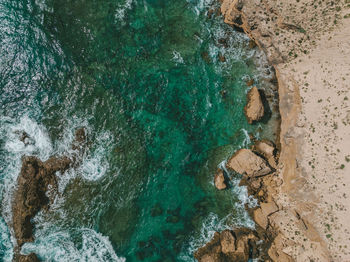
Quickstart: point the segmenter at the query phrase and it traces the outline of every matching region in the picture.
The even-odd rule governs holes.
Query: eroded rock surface
[[[240,149],[229,159],[226,166],[230,169],[238,173],[243,175],[247,175],[249,177],[258,177],[263,176],[268,174],[272,171],[270,167],[268,165],[265,160],[257,155],[249,149]]]
[[[14,194],[12,206],[13,228],[17,244],[15,251],[14,261],[39,261],[35,254],[33,253],[29,255],[19,255],[20,248],[24,243],[34,241],[33,230],[34,226],[31,221],[38,212],[43,208],[48,208],[50,200],[46,193],[50,186],[55,190],[57,187],[56,172],[60,172],[63,173],[71,167],[76,160],[76,155],[71,158],[64,156],[58,157],[54,156],[43,162],[38,158],[34,156],[24,156],[22,159],[22,165],[20,173],[17,180],[17,188]],[[76,131],[75,141],[73,142],[72,149],[81,149],[86,139],[85,130],[82,128]]]
[[[251,124],[255,121],[259,121],[264,115],[264,107],[259,91],[257,88],[258,87],[254,87],[249,90],[249,91],[247,95],[247,104],[244,109],[248,122]]]
[[[32,253],[28,255],[20,255],[18,259],[18,262],[38,262],[40,261],[36,255],[37,254]]]
[[[201,248],[200,248],[195,252],[194,257],[200,262],[246,262],[249,258],[253,259],[258,257],[257,248],[256,250],[255,242],[259,239],[256,232],[252,230],[246,229],[238,229],[234,231],[228,230],[224,230],[222,233],[216,232],[214,236],[211,241]]]
[[[222,190],[227,188],[227,184],[226,183],[224,174],[223,170],[219,169],[216,173],[214,179],[214,183],[216,187],[218,190]]]
[[[256,152],[264,157],[268,162],[271,167],[275,169],[277,168],[277,164],[276,153],[275,154],[276,149],[273,143],[267,140],[263,140],[261,141],[257,141],[253,147],[252,149]]]

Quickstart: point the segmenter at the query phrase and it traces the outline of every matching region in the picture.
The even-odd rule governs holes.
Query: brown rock
[[[228,46],[228,40],[224,38],[220,38],[218,41],[218,43],[222,45],[226,48],[228,48],[229,44]]]
[[[246,83],[248,87],[249,85],[249,87],[253,85],[254,84],[254,80],[252,79],[248,80]]]
[[[253,177],[258,177],[266,175],[270,173],[271,172],[271,168],[266,164],[265,160],[260,157],[248,149],[240,149],[229,159],[226,165],[227,167],[228,168],[240,174],[245,175],[245,174],[252,178]]]
[[[244,261],[248,261],[249,257],[249,249],[248,244],[244,238],[242,238],[237,240],[237,247],[234,254],[230,257],[234,260],[232,261],[238,261],[242,262]]]
[[[19,254],[20,247],[27,242],[31,242],[34,240],[33,233],[34,226],[31,222],[32,218],[43,208],[47,208],[49,204],[49,199],[46,193],[50,185],[57,190],[56,172],[64,172],[71,167],[76,158],[72,159],[65,156],[59,157],[52,157],[44,162],[34,156],[24,156],[22,159],[22,165],[20,173],[17,180],[17,188],[14,194],[12,206],[13,228],[15,237],[17,241],[17,245],[14,256],[16,261],[39,261],[35,254],[32,254],[25,256]],[[82,148],[82,144],[86,139],[84,129],[78,129],[72,147],[77,146],[78,148]]]
[[[221,53],[220,55],[219,53],[218,58],[220,62],[225,62],[226,60],[225,55],[224,57]]]
[[[17,189],[14,195],[14,201],[12,206],[13,218],[13,227],[17,241],[17,244],[20,246],[26,242],[30,242],[33,241],[32,231],[33,227],[31,220],[42,207],[48,205],[49,200],[45,193],[46,193],[50,184],[56,187],[56,181],[55,172],[59,170],[63,172],[69,168],[71,162],[67,157],[57,158],[55,157],[43,162],[35,156],[27,156],[22,158],[22,166],[17,183]]]
[[[256,232],[250,229],[245,228],[241,228],[233,231],[228,230],[224,230],[221,234],[216,232],[212,240],[207,244],[203,247],[197,250],[194,255],[196,259],[200,262],[214,261],[217,262],[247,262],[249,258],[258,258],[258,253],[257,242],[259,239]]]
[[[262,212],[265,216],[269,216],[269,215],[278,211],[279,209],[275,203],[276,202],[270,201],[272,202],[264,203],[260,203],[260,205]]]
[[[227,188],[227,185],[226,184],[224,175],[223,170],[221,170],[219,169],[216,174],[214,179],[214,183],[217,189],[222,190]]]
[[[214,236],[210,242],[209,242],[204,246],[198,249],[194,254],[195,259],[196,259],[200,262],[224,262],[221,255],[220,235],[217,231],[214,235]]]
[[[253,213],[254,221],[265,230],[266,230],[268,225],[268,221],[267,216],[263,213],[261,208],[257,208]]]
[[[235,252],[236,249],[235,244],[235,238],[231,231],[229,230],[224,230],[220,235],[220,241],[221,245],[222,253],[227,254]]]
[[[211,59],[209,53],[205,51],[201,53],[201,56],[204,61],[208,64],[211,63]]]
[[[247,97],[247,104],[244,109],[245,110],[245,114],[249,123],[252,125],[253,121],[257,121],[261,119],[263,117],[264,113],[264,106],[262,102],[260,94],[257,88],[254,87],[248,92]]]
[[[256,47],[257,46],[255,41],[251,40],[249,42],[249,48],[252,49]]]
[[[262,155],[268,162],[271,167],[275,169],[277,168],[277,163],[275,155],[275,147],[273,143],[267,140],[263,140],[261,141],[257,141],[253,147],[253,150],[258,153]]]
[[[40,261],[36,255],[37,254],[32,253],[28,255],[21,255],[19,256],[17,261],[20,262],[40,262]]]
[[[281,234],[278,234],[276,238],[274,240],[271,246],[268,251],[268,254],[272,260],[273,261],[279,261],[292,262],[294,261],[293,258],[282,251],[286,245],[285,246],[285,241]]]

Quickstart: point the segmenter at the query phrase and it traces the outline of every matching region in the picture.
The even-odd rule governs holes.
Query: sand
[[[300,176],[306,180],[296,184],[299,186],[291,192],[286,193],[291,196],[291,202],[298,201],[307,203],[311,208],[306,213],[310,212],[308,221],[314,225],[329,250],[331,258],[335,261],[350,261],[350,143],[350,40],[350,20],[344,19],[343,23],[337,28],[325,34],[316,42],[315,46],[309,53],[290,63],[279,67],[279,73],[290,77],[289,84],[297,85],[300,93],[301,105],[295,126],[290,133],[297,136],[297,153],[298,175],[287,182],[292,185]],[[290,190],[289,184],[283,190]]]
[[[266,54],[269,61],[275,67],[278,84],[281,121],[280,142],[280,157],[275,179],[277,185],[271,193],[280,210],[269,217],[270,224],[279,233],[275,241],[279,251],[289,255],[292,261],[350,261],[350,108],[350,1],[274,0],[223,0],[222,9],[226,23],[240,26],[257,44]],[[273,261],[282,261],[274,256]]]

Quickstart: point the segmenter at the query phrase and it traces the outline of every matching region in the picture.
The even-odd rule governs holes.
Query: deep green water
[[[0,0],[0,169],[1,187],[0,260],[11,261],[12,244],[8,224],[11,220],[10,208],[11,196],[20,167],[20,157],[25,154],[33,154],[45,159],[54,154],[69,154],[69,147],[75,128],[83,126],[88,129],[89,148],[80,167],[60,176],[60,192],[49,212],[42,212],[36,218],[35,242],[24,246],[23,253],[36,252],[43,261],[149,261],[193,261],[192,252],[210,238],[212,232],[229,226],[252,225],[241,204],[246,192],[234,182],[229,190],[219,193],[213,185],[213,175],[219,164],[238,148],[248,145],[247,132],[258,134],[266,124],[249,126],[243,114],[247,87],[245,81],[252,76],[259,85],[264,71],[257,67],[256,51],[248,49],[248,39],[222,23],[220,16],[208,20],[206,13],[210,1],[160,0],[64,0],[18,1]],[[32,144],[25,146],[19,140],[15,130],[24,130],[32,137]],[[226,49],[217,42],[224,37],[230,45]],[[218,53],[225,54],[226,62],[218,61]]]

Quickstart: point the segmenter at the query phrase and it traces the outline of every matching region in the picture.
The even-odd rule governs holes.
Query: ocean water
[[[271,74],[264,57],[258,50],[249,48],[249,39],[223,23],[222,17],[215,16],[209,19],[207,15],[208,8],[219,4],[208,0],[74,0],[0,0],[0,243],[0,261],[11,261],[14,242],[11,226],[11,201],[23,155],[35,155],[44,160],[53,155],[69,154],[75,128],[83,127],[87,129],[89,142],[81,166],[59,175],[59,189],[49,211],[42,211],[35,218],[35,242],[23,245],[22,253],[35,252],[42,261],[194,261],[193,251],[211,238],[215,230],[242,226],[255,227],[244,209],[244,204],[255,205],[255,201],[247,196],[246,189],[238,186],[238,178],[233,179],[230,189],[218,192],[213,185],[214,173],[234,151],[250,144],[249,132],[258,137],[273,137],[272,115],[259,124],[248,125],[243,112],[247,90],[246,81],[252,77],[259,87],[266,87]],[[19,139],[18,131],[25,131],[30,137],[30,144],[24,145]],[[225,56],[226,62],[219,62],[219,54]],[[224,48],[222,38],[228,44]]]

